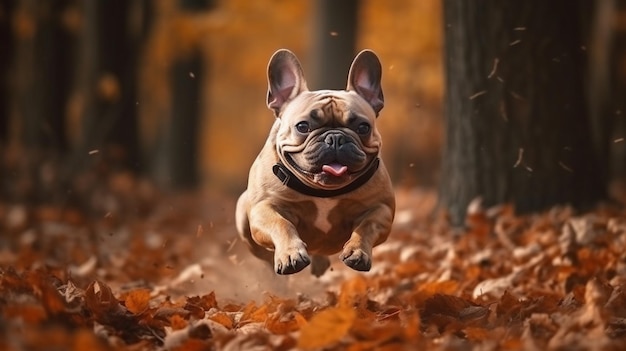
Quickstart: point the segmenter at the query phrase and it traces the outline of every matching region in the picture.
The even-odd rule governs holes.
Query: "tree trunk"
[[[79,88],[84,95],[85,109],[83,116],[82,141],[79,154],[85,156],[88,150],[111,146],[119,147],[121,158],[117,160],[124,166],[140,171],[138,138],[137,105],[137,59],[144,35],[142,23],[133,23],[138,19],[145,21],[145,16],[134,16],[133,11],[145,12],[142,0],[109,0],[105,2],[84,1],[84,10],[86,19],[81,60],[82,72]],[[116,19],[113,23],[110,19]]]
[[[612,169],[612,176],[626,183],[626,102],[624,98],[626,94],[626,48],[626,1],[611,1],[614,10],[608,18],[598,19],[607,22],[612,30],[610,35],[608,65],[606,74],[608,81],[609,98],[606,111],[607,117],[613,121],[615,126],[612,131],[611,139],[613,168]],[[626,186],[623,182],[622,186]]]
[[[307,80],[311,89],[345,89],[348,70],[355,53],[358,11],[359,0],[319,0],[314,2],[315,16],[314,43],[312,53],[312,68]]]
[[[581,1],[560,0],[548,1],[535,0],[529,1],[498,0],[466,1],[444,0],[446,89],[445,108],[447,141],[445,145],[440,200],[448,211],[454,224],[462,224],[469,201],[480,196],[486,206],[507,202],[514,203],[518,212],[537,211],[556,204],[568,203],[576,206],[584,206],[606,197],[606,155],[600,155],[592,143],[584,82],[586,54],[581,31]]]
[[[13,35],[11,29],[11,16],[15,6],[15,0],[0,0],[0,147],[7,142],[8,134],[9,110],[9,99],[10,93],[8,76],[12,58],[14,44]]]
[[[200,119],[201,84],[204,72],[203,58],[200,52],[195,52],[185,59],[181,59],[175,62],[171,70],[172,101],[171,124],[166,137],[166,141],[170,146],[167,150],[168,170],[170,177],[168,186],[180,189],[188,189],[197,186],[198,180],[198,142]]]
[[[160,185],[166,188],[183,190],[195,188],[198,184],[199,176],[199,134],[203,96],[202,91],[202,83],[205,79],[206,72],[205,59],[199,43],[195,42],[187,47],[179,48],[179,52],[173,53],[173,61],[169,70],[168,82],[171,89],[171,103],[169,113],[164,130],[160,136],[159,144],[156,149],[156,154],[152,161],[152,172],[154,177]],[[211,10],[215,5],[214,0],[179,0],[178,5],[182,13],[178,16],[189,16],[188,20],[197,13]]]
[[[13,73],[14,99],[13,122],[19,124],[17,141],[29,148],[52,150],[63,150],[65,146],[65,104],[71,80],[73,47],[70,33],[62,27],[61,15],[70,2],[64,0],[45,2],[23,0],[18,2],[18,10],[27,18],[20,21],[32,21],[32,27],[17,25]]]

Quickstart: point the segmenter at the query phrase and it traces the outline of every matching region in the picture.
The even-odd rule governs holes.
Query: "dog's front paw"
[[[311,263],[311,259],[306,249],[306,246],[302,241],[285,249],[277,250],[274,255],[274,268],[276,273],[284,275],[297,273],[306,267]]]
[[[360,271],[369,271],[371,268],[371,259],[369,254],[358,248],[345,247],[340,257],[345,264],[349,267],[355,270]]]

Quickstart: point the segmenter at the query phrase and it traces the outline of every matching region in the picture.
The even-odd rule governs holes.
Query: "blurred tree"
[[[163,156],[167,159],[168,178],[167,185],[177,188],[192,188],[198,185],[198,139],[200,123],[201,82],[205,71],[201,54],[197,50],[188,57],[175,61],[170,73],[172,90],[171,127],[164,141],[168,143],[168,147]]]
[[[9,82],[7,78],[9,74],[12,57],[14,40],[12,35],[10,18],[15,6],[15,0],[0,0],[0,146],[7,142],[8,134],[9,108]]]
[[[178,189],[188,189],[198,186],[199,164],[199,139],[202,84],[206,70],[200,43],[191,40],[190,45],[174,55],[174,61],[170,69],[169,78],[172,99],[167,127],[159,146],[159,153],[155,158],[153,175],[162,186]],[[186,15],[188,21],[192,21],[190,16],[197,12],[210,10],[215,5],[213,0],[179,0],[179,7]],[[189,33],[178,33],[182,35]]]
[[[348,69],[355,54],[358,12],[359,8],[359,0],[319,0],[314,2],[315,20],[314,39],[312,51],[312,65],[311,74],[307,74],[307,80],[311,89],[345,89]]]
[[[592,70],[589,74],[591,82],[600,77],[604,80],[601,89],[592,85],[592,91],[606,93],[599,102],[598,111],[601,117],[611,122],[610,126],[615,125],[610,136],[612,149],[612,175],[618,179],[623,179],[626,174],[626,123],[626,102],[624,98],[626,94],[626,0],[607,1],[596,2],[599,10],[596,16],[595,35],[592,40],[600,43],[594,53],[602,58],[590,65]],[[606,49],[606,53],[602,56],[602,49]]]
[[[138,58],[148,27],[146,23],[149,19],[150,0],[118,0],[96,1],[84,0],[83,5],[84,17],[84,25],[80,61],[80,76],[76,89],[83,94],[84,106],[81,137],[83,141],[78,151],[82,156],[92,149],[98,149],[106,145],[118,146],[121,153],[119,161],[125,166],[138,170],[142,169],[139,158],[137,110],[137,80]]]
[[[519,212],[540,210],[555,204],[568,203],[577,206],[588,205],[606,196],[607,172],[607,157],[603,148],[595,148],[592,142],[584,81],[586,58],[581,22],[581,17],[590,15],[581,10],[584,0],[525,1],[507,0],[458,1],[444,0],[446,93],[445,108],[447,138],[443,158],[443,175],[440,192],[441,203],[448,209],[453,223],[462,224],[468,204],[476,197],[481,197],[485,206],[511,201]]]
[[[13,101],[12,113],[15,118],[11,121],[17,124],[18,141],[28,148],[64,150],[65,146],[65,104],[69,91],[72,74],[74,48],[71,34],[63,25],[61,14],[72,4],[70,0],[61,0],[41,2],[34,0],[19,0],[12,16],[13,32],[15,39],[13,55],[12,97]]]

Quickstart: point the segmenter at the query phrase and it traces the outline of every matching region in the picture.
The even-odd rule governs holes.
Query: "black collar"
[[[283,184],[292,189],[305,195],[324,198],[333,197],[345,194],[355,190],[365,184],[374,174],[378,168],[380,162],[379,158],[375,158],[366,169],[363,174],[358,177],[355,181],[342,188],[333,190],[316,189],[305,184],[301,181],[281,162],[276,163],[273,167],[273,172],[276,176]]]

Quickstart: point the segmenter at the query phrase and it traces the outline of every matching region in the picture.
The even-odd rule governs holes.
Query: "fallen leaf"
[[[188,324],[187,320],[179,314],[175,314],[170,317],[169,318],[169,323],[170,325],[173,330],[180,330],[186,328]]]
[[[229,315],[223,312],[218,312],[208,317],[209,319],[214,321],[222,325],[228,329],[232,329],[233,327],[233,321]]]
[[[474,303],[466,299],[450,295],[436,294],[434,296],[425,301],[422,313],[422,317],[427,323],[431,323],[437,325],[440,331],[447,330],[459,330],[467,326],[474,326],[479,325],[487,319],[489,312],[488,308]]]
[[[357,304],[361,304],[365,302],[368,288],[367,283],[364,277],[359,275],[347,280],[343,283],[341,287],[340,292],[338,299],[338,305],[345,307],[351,307]]]
[[[131,312],[135,314],[139,314],[146,310],[149,306],[150,300],[150,290],[146,289],[136,289],[129,292],[126,296],[124,300],[126,308]]]
[[[426,300],[437,294],[452,295],[458,288],[458,282],[451,280],[445,280],[443,281],[434,281],[425,283],[417,286],[417,290],[414,296],[414,299],[416,306],[422,306]]]
[[[279,335],[283,335],[300,329],[304,325],[306,324],[306,321],[299,312],[292,312],[286,314],[276,313],[268,317],[265,322],[265,326],[269,332]]]
[[[298,341],[298,347],[304,349],[310,349],[330,346],[334,343],[338,341],[346,335],[354,323],[356,317],[356,313],[354,309],[346,306],[332,307],[322,311],[315,315],[306,325],[302,327]]]

